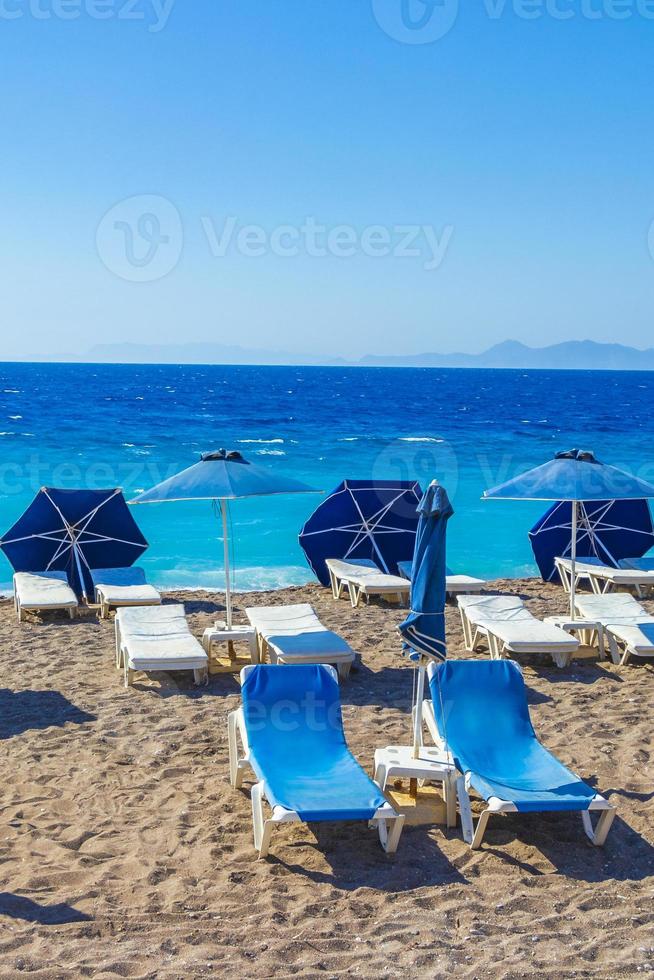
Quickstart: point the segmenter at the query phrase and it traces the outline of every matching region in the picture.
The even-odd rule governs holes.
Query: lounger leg
[[[75,618],[75,612],[74,608],[69,608],[69,617],[71,620]]]
[[[474,837],[474,828],[469,795],[463,776],[459,776],[456,780],[456,787],[460,813],[461,817],[462,832],[465,841],[472,846]]]
[[[194,682],[196,686],[207,685],[209,680],[209,676],[208,667],[206,668],[194,669]]]
[[[606,840],[609,831],[615,817],[616,810],[612,807],[609,809],[602,810],[595,829],[593,829],[591,816],[589,811],[582,811],[582,820],[586,834],[595,846],[603,846]]]
[[[343,662],[337,664],[337,668],[339,679],[342,681],[346,680],[349,676],[351,668],[351,661]]]
[[[488,642],[490,658],[494,660],[498,660],[502,659],[502,654],[500,648],[500,642],[497,637],[490,633],[488,633]]]
[[[486,809],[479,816],[472,840],[470,844],[471,849],[479,849],[481,846],[488,822],[492,812],[490,809]]]
[[[626,646],[619,664],[623,666],[627,664],[631,656],[631,650]]]
[[[348,588],[350,597],[351,605],[355,608],[359,606],[361,596],[361,592],[359,588],[352,583],[348,583]]]
[[[133,684],[133,678],[135,671],[129,668],[126,657],[124,660],[124,687],[131,687]]]
[[[239,765],[238,742],[238,711],[232,711],[228,716],[228,742],[229,756],[230,782],[233,787],[237,789],[241,788],[243,780],[243,770]]]
[[[263,793],[263,783],[259,782],[252,788],[251,795],[253,818],[254,841],[256,849],[260,858],[264,858],[268,855],[273,826],[273,820],[265,820],[263,802],[264,798]]]
[[[450,777],[443,781],[443,791],[446,808],[446,825],[448,828],[456,826],[457,816],[457,802],[456,781]]]
[[[460,610],[464,640],[464,644],[467,651],[472,652],[472,638],[470,625],[464,613],[463,609]]]
[[[388,819],[380,819],[377,821],[379,837],[382,847],[386,853],[391,854],[396,853],[403,827],[405,818],[402,813],[396,817]]]
[[[621,656],[615,636],[611,633],[609,633],[609,647],[610,655],[611,659],[614,664],[620,664],[622,661]]]
[[[18,606],[17,604],[17,619],[19,624],[23,622],[23,613],[22,609],[19,604]]]

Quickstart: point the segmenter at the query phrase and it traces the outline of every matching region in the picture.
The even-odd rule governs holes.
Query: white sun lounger
[[[634,563],[639,560],[632,559],[620,561],[618,569],[605,565],[598,559],[586,558],[575,562],[575,587],[583,580],[587,580],[595,594],[604,594],[620,588],[633,589],[641,599],[648,589],[654,588],[654,569],[635,565],[627,565],[626,561]],[[571,563],[570,559],[559,557],[555,559],[555,564],[565,590],[569,594],[571,586]]]
[[[340,635],[324,627],[310,604],[293,604],[283,606],[253,607],[245,610],[249,621],[256,631],[259,658],[262,662],[268,654],[272,663],[287,664],[330,664],[336,666],[340,677],[344,679],[348,676],[356,654]]]
[[[459,596],[457,600],[461,614],[466,650],[475,650],[483,638],[487,641],[491,658],[498,659],[504,656],[537,653],[550,654],[558,667],[566,667],[579,647],[579,641],[559,627],[542,621],[533,616],[518,596]]]
[[[38,572],[40,573],[18,572],[13,575],[14,604],[19,624],[23,619],[23,613],[29,611],[43,611],[68,610],[70,617],[74,618],[78,605],[78,600],[74,592],[68,583],[67,575],[65,571]]]
[[[453,574],[448,570],[446,577],[446,593],[450,596],[456,596],[462,594],[466,595],[480,593],[486,586],[486,581],[476,577],[465,575]],[[398,568],[402,575],[410,581],[412,570],[412,562],[407,561],[405,562],[398,562]]]
[[[601,595],[577,595],[575,604],[578,614],[587,619],[600,623],[608,639],[611,658],[614,663],[626,664],[631,657],[654,657],[654,619],[634,597],[626,593],[616,593]]]
[[[191,633],[181,604],[156,606],[124,608],[118,610],[115,619],[116,643],[116,666],[124,671],[125,687],[132,684],[134,671],[145,671],[193,670],[195,684],[207,683],[208,677],[208,658],[200,643]]]
[[[100,606],[100,618],[107,618],[111,608],[134,606],[158,605],[162,602],[160,593],[152,585],[147,584],[144,570],[140,567],[127,567],[127,568],[93,569],[91,575],[95,592],[95,600]]]
[[[404,577],[383,573],[371,559],[355,559],[348,561],[337,559],[327,559],[326,564],[329,572],[332,592],[335,599],[339,599],[346,588],[353,607],[358,606],[363,595],[368,602],[371,595],[394,595],[400,604],[410,593],[410,584]]]

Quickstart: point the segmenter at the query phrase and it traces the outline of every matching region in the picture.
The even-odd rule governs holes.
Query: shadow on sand
[[[53,905],[42,905],[25,897],[4,892],[0,894],[0,916],[6,916],[10,918],[43,925],[59,925],[89,921],[92,920],[90,916],[65,903],[61,903]]]
[[[367,888],[396,892],[405,892],[420,888],[445,884],[468,884],[467,879],[440,850],[435,840],[421,827],[406,827],[403,832],[397,855],[384,855],[375,831],[367,830],[363,824],[339,824],[336,830],[333,824],[314,823],[307,826],[307,834],[312,833],[316,836],[315,849],[331,864],[331,872],[323,872],[276,858],[274,854],[274,840],[268,860],[319,884],[326,883],[345,891]],[[309,840],[289,846],[305,849]],[[448,836],[455,835],[457,831],[440,828]],[[357,855],[356,863],[352,861],[353,847]]]
[[[95,721],[96,717],[80,709],[57,691],[21,691],[15,692],[5,688],[0,688],[0,739],[7,739],[29,730],[41,730],[53,727],[63,727],[66,723],[81,724]]]

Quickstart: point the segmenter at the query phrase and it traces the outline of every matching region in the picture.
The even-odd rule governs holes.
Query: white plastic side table
[[[583,634],[588,633],[596,632],[598,636],[598,648],[600,661],[606,658],[604,630],[601,622],[584,619],[571,620],[570,618],[564,615],[547,616],[544,621],[558,627],[571,634],[578,633],[582,634],[582,640],[585,644],[590,646]]]
[[[374,760],[375,774],[374,779],[383,791],[388,782],[396,778],[418,779],[438,782],[442,783],[442,791],[446,806],[446,822],[448,827],[456,826],[456,769],[445,753],[436,748],[420,746],[419,758],[413,758],[413,749],[409,746],[389,746],[376,750]]]
[[[248,625],[239,625],[229,628],[223,627],[218,623],[204,631],[202,642],[205,651],[209,656],[213,643],[225,643],[229,644],[230,658],[233,654],[233,644],[237,642],[248,642],[251,664],[258,664],[258,655],[255,629]]]

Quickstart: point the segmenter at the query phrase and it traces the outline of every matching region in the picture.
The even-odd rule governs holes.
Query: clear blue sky
[[[583,337],[646,346],[652,342],[654,264],[647,243],[654,212],[654,135],[652,103],[654,20],[643,17],[635,0],[550,0],[535,19],[525,19],[510,0],[463,4],[449,32],[431,43],[404,43],[392,34],[416,39],[421,29],[402,27],[401,0],[175,0],[166,21],[158,0],[133,0],[132,16],[126,0],[2,0],[0,21],[3,232],[1,239],[3,356],[84,351],[98,341],[210,341],[352,356],[369,352],[476,351],[511,336],[533,345]],[[395,255],[404,225],[429,228],[444,250],[437,268],[425,268],[436,255],[422,231],[416,240],[419,256]],[[325,255],[307,255],[307,216],[337,236]],[[214,254],[228,216],[236,228],[224,255]],[[434,25],[422,0],[405,0],[410,15]],[[246,224],[261,228],[245,246],[235,240]],[[457,13],[453,0],[432,17]],[[572,11],[570,19],[558,19],[551,10]],[[279,255],[278,243],[298,254]],[[617,21],[616,9],[632,15]]]

